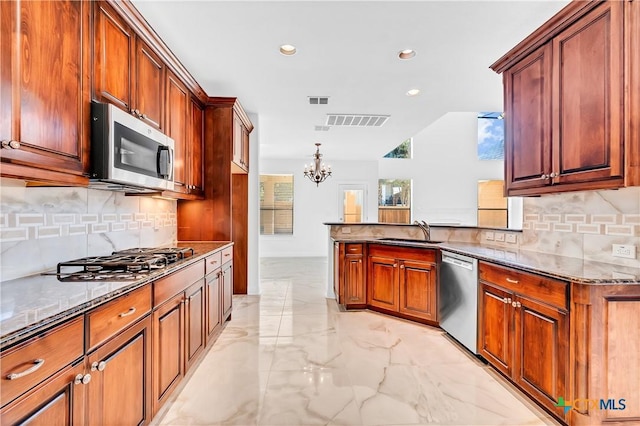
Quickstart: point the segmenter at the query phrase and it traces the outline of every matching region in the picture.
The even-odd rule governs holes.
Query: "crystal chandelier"
[[[304,176],[308,177],[311,181],[316,183],[317,186],[322,182],[326,180],[331,174],[331,166],[325,166],[325,164],[321,162],[322,155],[319,151],[320,143],[315,143],[316,147],[316,152],[313,154],[314,162],[310,165],[305,164],[304,172]]]

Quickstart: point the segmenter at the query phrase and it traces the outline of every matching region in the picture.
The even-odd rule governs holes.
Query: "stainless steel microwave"
[[[140,193],[174,189],[174,141],[163,133],[113,105],[105,103],[92,102],[91,109],[91,162],[90,187]]]

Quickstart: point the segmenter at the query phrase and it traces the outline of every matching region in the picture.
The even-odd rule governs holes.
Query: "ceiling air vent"
[[[309,100],[309,104],[316,105],[327,105],[329,97],[315,96],[310,96],[308,98]]]
[[[325,131],[325,132],[330,130],[330,126],[318,125],[315,126],[315,131]]]
[[[326,125],[331,126],[363,127],[380,127],[385,124],[390,116],[388,115],[375,115],[353,114],[327,114],[327,118]]]

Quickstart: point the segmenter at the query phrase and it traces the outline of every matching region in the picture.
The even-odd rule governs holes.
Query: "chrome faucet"
[[[430,227],[426,221],[419,221],[415,220],[414,223],[416,225],[423,231],[425,237],[425,241],[429,241],[431,240],[430,235]]]

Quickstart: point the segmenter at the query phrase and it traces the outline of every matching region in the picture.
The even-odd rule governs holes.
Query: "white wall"
[[[450,223],[471,226],[477,226],[477,181],[483,179],[503,179],[503,161],[480,161],[477,157],[477,112],[449,112],[413,137],[413,159],[379,159],[379,178],[384,179],[413,179],[413,218],[433,223]]]
[[[294,224],[293,235],[287,236],[260,236],[260,257],[282,257],[291,256],[300,257],[319,256],[326,257],[328,250],[328,228],[323,222],[339,222],[339,199],[338,188],[339,184],[366,184],[368,189],[367,204],[367,221],[377,221],[377,162],[370,162],[336,161],[332,159],[326,159],[327,164],[331,164],[333,173],[332,177],[318,186],[313,183],[303,176],[304,164],[310,162],[309,157],[299,159],[260,159],[260,174],[292,174],[294,178],[294,211],[293,218]],[[310,156],[314,147],[310,146]]]

